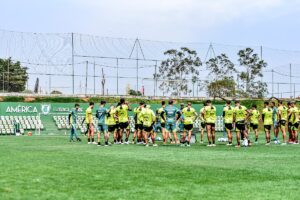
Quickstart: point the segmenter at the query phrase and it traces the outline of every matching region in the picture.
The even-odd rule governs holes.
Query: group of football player
[[[156,139],[158,132],[161,132],[163,145],[169,143],[190,147],[193,133],[195,137],[195,142],[197,142],[196,135],[193,129],[196,121],[200,122],[200,143],[204,143],[204,133],[207,132],[207,146],[212,147],[216,146],[216,132],[217,110],[209,99],[205,102],[199,113],[192,107],[192,103],[180,104],[180,108],[175,107],[173,100],[169,100],[167,105],[165,101],[161,101],[161,107],[154,112],[150,106],[141,101],[139,106],[132,110],[124,98],[121,98],[119,103],[115,106],[111,104],[109,108],[106,107],[106,102],[102,100],[96,111],[97,125],[93,116],[94,103],[91,102],[85,113],[86,132],[88,140],[88,144],[96,144],[101,147],[101,135],[104,135],[105,147],[111,144],[109,141],[110,135],[113,135],[114,140],[113,144],[130,144],[129,138],[131,130],[130,123],[129,111],[133,111],[134,115],[133,120],[135,125],[131,143],[136,144],[142,144],[148,147],[150,142],[153,146],[157,146]],[[271,141],[271,132],[273,129],[274,135],[274,144],[280,144],[279,133],[282,132],[282,145],[291,144],[298,144],[299,111],[294,102],[289,102],[285,105],[283,101],[278,101],[278,105],[274,102],[264,102],[264,107],[260,113],[255,104],[248,109],[237,101],[234,102],[235,106],[232,106],[232,101],[227,100],[223,110],[223,115],[224,125],[227,135],[228,146],[233,146],[233,133],[235,132],[237,142],[236,147],[247,146],[252,145],[249,135],[252,131],[255,136],[254,144],[258,144],[259,134],[259,127],[262,123],[266,138],[266,145],[270,145]],[[79,104],[75,104],[75,107],[69,115],[69,122],[71,126],[70,142],[75,137],[79,142],[80,140],[76,132],[76,125],[78,118]],[[94,141],[95,131],[97,135],[97,142]],[[288,131],[289,137],[286,136],[286,130]],[[125,134],[125,141],[123,139]]]

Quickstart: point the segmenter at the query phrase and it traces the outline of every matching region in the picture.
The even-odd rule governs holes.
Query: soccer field
[[[85,141],[81,143],[69,143],[66,136],[38,136],[24,137],[0,137],[0,199],[132,199],[262,199],[299,199],[300,171],[300,146],[296,145],[281,146],[277,145],[266,146],[262,144],[252,147],[238,149],[221,145],[211,148],[198,144],[188,148],[180,147],[172,145],[146,148],[142,146],[132,145],[114,145],[110,147],[98,147],[94,145],[87,145]]]

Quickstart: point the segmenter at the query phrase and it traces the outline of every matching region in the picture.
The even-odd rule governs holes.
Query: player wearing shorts
[[[288,124],[289,140],[289,144],[293,144],[294,143],[293,139],[292,130],[292,125],[291,114],[290,114],[292,109],[291,104],[291,102],[289,102],[287,103],[288,109]]]
[[[153,126],[155,122],[156,118],[155,113],[150,109],[150,105],[147,105],[146,108],[143,109],[142,112],[141,116],[143,124],[143,134],[144,140],[146,144],[145,146],[148,147],[149,145],[148,138],[151,137],[152,143],[155,148],[158,145],[156,144],[155,143],[155,135],[153,130]]]
[[[129,122],[129,114],[128,116],[129,106],[125,103],[125,99],[123,98],[120,99],[120,104],[116,109],[117,114],[118,118],[119,125],[120,131],[119,136],[119,140],[123,145],[123,136],[124,130],[126,133],[125,144],[129,144],[128,138],[129,140],[130,131],[128,130]]]
[[[274,142],[276,143],[280,143],[280,141],[278,139],[278,134],[279,130],[278,123],[278,117],[277,119],[278,113],[278,108],[276,106],[275,102],[271,102],[271,105],[270,106],[273,112],[272,117],[273,124],[274,136]]]
[[[203,117],[204,113],[204,109],[206,105],[205,101],[203,104],[203,106],[200,110],[200,121],[201,129],[200,138],[200,142],[202,145],[204,138],[204,133],[206,125],[205,121]]]
[[[178,128],[179,126],[179,131],[181,134],[184,130],[184,124],[183,120],[184,122],[182,112],[185,106],[184,103],[181,103],[180,105],[181,119],[180,117]]]
[[[266,145],[270,145],[270,134],[271,128],[273,124],[273,109],[269,107],[269,102],[265,102],[264,104],[264,108],[262,112],[262,118],[264,126],[264,128],[266,136]]]
[[[191,102],[189,102],[186,108],[182,109],[182,115],[184,127],[183,136],[182,140],[181,141],[183,147],[187,141],[187,146],[190,147],[190,142],[193,129],[193,125],[198,115],[197,114],[194,108],[190,107],[192,106]],[[188,131],[188,138],[186,142],[186,135],[186,134]]]
[[[168,138],[170,138],[171,143],[172,142],[172,138],[170,134],[166,132],[165,126],[166,128],[166,121],[165,123],[166,116],[164,112],[164,118],[161,117],[162,112],[163,113],[166,106],[166,102],[164,101],[162,101],[161,104],[162,107],[160,108],[156,111],[157,115],[157,120],[159,120],[162,132],[163,140],[163,144],[166,144]]]
[[[212,106],[212,104],[210,100],[208,100],[206,101],[206,105],[204,108],[203,117],[206,123],[207,136],[208,140],[208,147],[212,147],[216,146],[215,141],[215,132],[216,114],[216,107],[214,106]]]
[[[106,103],[105,101],[101,101],[99,108],[96,111],[96,117],[98,120],[97,132],[98,146],[101,146],[101,141],[100,143],[101,137],[101,132],[104,136],[105,144],[105,146],[108,146],[108,140],[109,140],[107,132],[106,117],[107,112],[107,108],[105,108]]]
[[[172,101],[171,99],[168,106],[166,106],[161,114],[162,119],[165,121],[166,121],[166,132],[168,136],[171,133],[173,133],[174,139],[176,144],[180,144],[179,143],[176,131],[176,123],[180,118],[181,115],[180,110],[173,105],[174,103],[173,99]]]
[[[298,136],[299,120],[299,111],[295,104],[295,102],[291,102],[291,108],[289,114],[291,123],[291,127],[292,139],[293,144],[298,144],[298,138],[297,134]]]
[[[226,104],[223,110],[223,115],[225,127],[227,133],[228,139],[228,144],[226,145],[231,146],[232,146],[232,135],[233,125],[234,109],[231,105],[231,101],[228,100],[227,102],[226,100]]]
[[[94,140],[94,123],[93,118],[92,111],[94,107],[94,102],[90,102],[89,105],[89,106],[86,110],[85,122],[86,122],[88,133],[88,144],[97,144]]]
[[[286,145],[287,144],[286,141],[286,125],[288,117],[288,108],[285,106],[284,106],[282,101],[279,101],[278,104],[278,116],[277,114],[278,122],[278,127],[279,129],[282,133],[283,138],[283,142],[282,145]]]
[[[111,134],[113,134],[114,140],[114,144],[116,144],[118,139],[117,128],[116,124],[117,124],[116,122],[117,118],[116,111],[115,107],[112,105],[111,105],[109,110],[107,111],[106,118],[106,123],[108,130],[108,137]]]
[[[79,104],[75,104],[75,108],[71,110],[70,115],[69,113],[68,119],[69,125],[71,125],[70,142],[74,141],[73,140],[73,138],[74,136],[77,141],[81,141],[82,140],[78,137],[76,129],[76,125],[78,118],[78,113],[80,106]]]
[[[241,105],[239,101],[235,101],[234,115],[234,119],[236,135],[237,143],[236,147],[239,148],[240,146],[241,135],[244,141],[244,142],[248,142],[248,143],[250,142],[245,140],[247,140],[246,125],[246,119],[248,115],[248,112],[246,107]]]
[[[252,109],[251,109],[249,114],[250,120],[250,130],[252,129],[254,131],[255,137],[255,144],[258,144],[258,130],[260,117],[260,113],[257,109],[257,106],[256,105],[252,105]]]
[[[137,140],[137,144],[140,144],[142,141],[142,133],[143,129],[142,118],[142,111],[144,108],[145,104],[144,102],[140,102],[140,105],[136,108],[134,110],[135,129],[135,131],[133,137],[132,143],[134,144],[135,142],[136,137],[138,138]]]

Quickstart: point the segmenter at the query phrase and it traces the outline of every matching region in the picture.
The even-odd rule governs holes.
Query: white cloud
[[[189,37],[196,32],[206,31],[215,27],[223,26],[236,20],[258,20],[256,15],[262,15],[280,7],[284,4],[284,0],[253,0],[249,1],[239,0],[125,0],[77,0],[77,4],[81,7],[85,7],[91,12],[86,15],[92,15],[94,20],[90,23],[97,23],[103,32],[102,35],[112,35],[116,36],[116,32],[120,33],[119,35],[131,38],[134,33],[139,36],[149,38],[171,39],[181,38],[177,36],[183,35]]]

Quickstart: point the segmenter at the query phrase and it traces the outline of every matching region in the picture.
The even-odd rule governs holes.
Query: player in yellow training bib
[[[121,105],[117,106],[116,111],[118,118],[119,126],[120,130],[119,137],[119,141],[122,145],[123,143],[123,136],[124,130],[126,133],[125,144],[129,144],[129,141],[128,141],[130,133],[130,130],[128,130],[129,122],[129,117],[128,112],[130,109],[128,105],[126,103],[124,98],[121,98],[120,100],[120,104]]]
[[[270,134],[271,128],[273,124],[273,120],[272,119],[273,115],[273,111],[269,106],[269,102],[265,102],[264,104],[264,108],[262,112],[262,118],[264,126],[264,128],[266,136],[266,145],[270,145]]]
[[[208,147],[212,147],[216,146],[215,141],[215,132],[216,114],[216,107],[212,105],[211,101],[209,100],[206,101],[206,105],[204,108],[203,114],[202,114],[204,119],[206,123],[207,136],[208,140]]]
[[[146,145],[147,148],[149,145],[148,138],[151,137],[152,143],[154,147],[157,147],[157,144],[155,144],[155,135],[153,131],[153,126],[155,122],[156,118],[155,113],[150,109],[150,105],[147,105],[142,111],[141,117],[143,124],[143,134]]]
[[[279,129],[282,133],[283,139],[283,143],[280,144],[285,145],[287,144],[286,141],[286,127],[288,116],[288,106],[287,108],[284,104],[283,106],[283,101],[279,101],[278,104],[278,111],[277,115],[278,121],[278,127]]]
[[[257,109],[257,106],[256,105],[252,105],[252,109],[251,109],[249,114],[250,120],[250,127],[249,134],[251,129],[254,131],[255,135],[255,144],[258,144],[258,130],[260,117],[260,113]]]
[[[194,108],[190,107],[193,105],[189,101],[187,107],[182,109],[182,115],[184,127],[183,136],[181,142],[182,147],[185,144],[183,143],[187,143],[187,146],[190,147],[190,142],[193,129],[193,125],[198,115],[197,114]],[[186,134],[188,131],[188,138],[186,142]]]
[[[232,137],[233,123],[234,113],[234,109],[231,105],[231,101],[227,100],[229,101],[226,101],[226,105],[223,110],[223,115],[225,127],[228,137],[228,144],[226,145],[231,146],[232,146]]]
[[[86,110],[85,121],[87,126],[88,134],[88,144],[97,144],[94,140],[94,122],[92,114],[92,111],[94,107],[94,102],[90,102],[89,105],[89,106]]]

